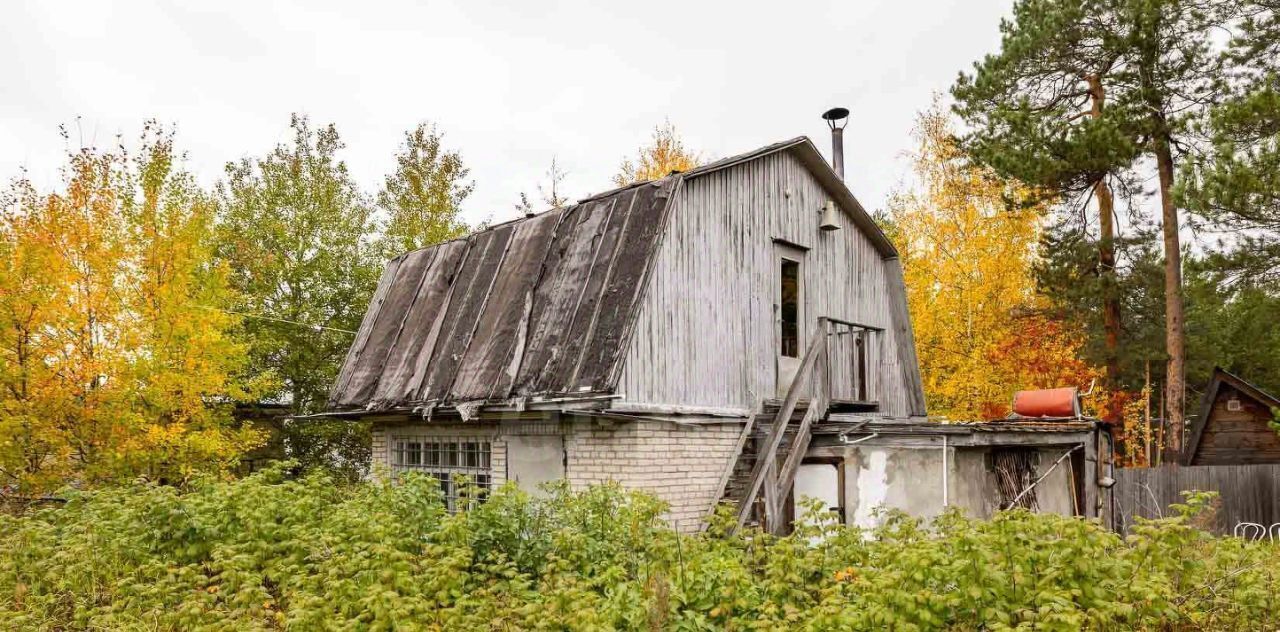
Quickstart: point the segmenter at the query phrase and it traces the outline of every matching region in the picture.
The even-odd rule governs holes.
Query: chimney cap
[[[822,118],[829,121],[835,121],[849,117],[850,112],[847,108],[839,107],[835,108],[832,108],[823,113]]]

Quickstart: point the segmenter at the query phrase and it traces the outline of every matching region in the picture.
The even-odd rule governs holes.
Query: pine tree
[[[1244,19],[1224,56],[1233,70],[1225,78],[1229,96],[1212,109],[1210,116],[1197,129],[1211,141],[1207,151],[1192,155],[1184,166],[1181,198],[1193,212],[1212,223],[1208,228],[1225,230],[1238,236],[1232,257],[1222,260],[1241,274],[1263,283],[1280,284],[1280,1],[1258,0],[1244,4]]]
[[[1192,124],[1220,92],[1220,57],[1214,52],[1213,31],[1231,24],[1239,5],[1229,0],[1024,0],[1016,5],[1015,20],[1001,26],[1006,35],[1001,53],[979,63],[973,77],[962,76],[955,89],[961,115],[976,128],[973,137],[990,136],[971,143],[975,155],[1004,172],[1013,173],[1039,185],[1078,182],[1061,174],[1098,174],[1139,175],[1128,171],[1140,156],[1155,162],[1164,246],[1167,373],[1166,406],[1174,449],[1179,448],[1184,416],[1185,339],[1179,213],[1174,199],[1175,167]],[[1007,68],[1039,70],[1028,78]],[[1092,107],[1071,115],[1088,98]],[[1023,31],[1040,36],[1020,38]]]
[[[1139,153],[1134,125],[1127,115],[1107,105],[1107,91],[1124,53],[1123,30],[1099,3],[1050,0],[1025,0],[1014,5],[1014,19],[1001,22],[1001,52],[975,64],[973,75],[961,75],[952,91],[957,101],[955,109],[973,128],[963,139],[964,146],[975,158],[1007,176],[1027,182],[1082,205],[1096,201],[1098,230],[1096,266],[1106,344],[1104,360],[1110,385],[1118,385],[1122,312],[1115,279],[1115,208],[1112,182],[1131,167]]]

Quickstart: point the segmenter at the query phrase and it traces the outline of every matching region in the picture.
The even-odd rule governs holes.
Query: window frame
[[[806,339],[808,331],[806,285],[805,280],[808,248],[777,239],[773,239],[774,257],[772,277],[773,286],[775,353],[779,358],[798,361],[806,345]],[[795,295],[795,334],[794,349],[785,349],[783,307],[783,265],[794,264],[796,273]],[[786,350],[795,354],[790,356]]]
[[[494,486],[493,455],[493,437],[474,435],[398,434],[390,437],[388,443],[388,462],[392,473],[398,476],[410,472],[418,472],[435,478],[439,483],[447,510],[452,513],[460,509],[460,501],[464,499],[463,486],[469,483],[479,488],[479,500],[485,498]]]

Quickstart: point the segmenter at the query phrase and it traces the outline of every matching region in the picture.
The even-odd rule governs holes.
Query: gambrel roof
[[[803,162],[885,258],[897,257],[892,245],[806,137],[800,137],[654,181],[633,185],[582,200],[571,206],[489,227],[468,236],[402,255],[388,264],[329,397],[328,409],[378,411],[610,393],[615,388],[627,342],[673,199],[684,181],[780,151],[790,151]]]

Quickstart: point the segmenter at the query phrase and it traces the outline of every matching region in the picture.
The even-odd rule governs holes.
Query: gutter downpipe
[[[942,496],[944,509],[949,506],[948,451],[948,436],[943,433],[942,460]]]

